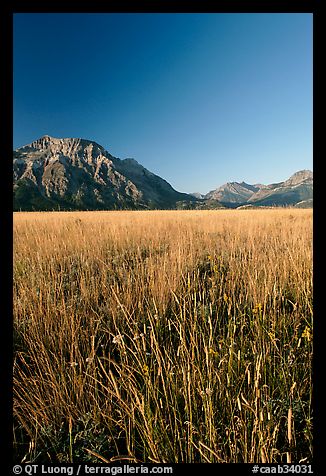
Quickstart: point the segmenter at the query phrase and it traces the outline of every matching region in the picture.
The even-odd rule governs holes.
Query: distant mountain
[[[248,208],[248,206],[287,206],[308,207],[312,207],[313,191],[313,173],[309,170],[302,170],[292,175],[291,177],[283,182],[267,185],[259,184],[251,185],[244,182],[229,182],[210,192],[205,197],[206,200],[216,199],[226,207],[233,208]]]
[[[237,182],[229,182],[212,191],[205,195],[205,199],[211,200],[212,199],[217,200],[223,204],[232,207],[245,203],[253,194],[259,190],[259,188],[253,185],[248,184],[244,182],[239,183]]]
[[[300,202],[310,200],[313,198],[313,173],[309,170],[302,170],[294,174],[287,180],[283,182],[269,185],[261,188],[247,200],[248,202],[256,205],[265,206],[295,205]]]
[[[15,150],[13,154],[14,210],[33,210],[72,209],[79,210],[90,209],[138,209],[175,208],[178,201],[182,201],[190,204],[196,202],[196,198],[184,193],[176,192],[168,182],[149,171],[133,159],[122,160],[113,156],[97,143],[89,140],[73,138],[58,139],[46,135],[28,145]]]

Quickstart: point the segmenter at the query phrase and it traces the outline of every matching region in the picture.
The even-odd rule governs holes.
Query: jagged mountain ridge
[[[259,190],[259,188],[255,186],[248,184],[244,182],[239,183],[237,182],[229,182],[212,191],[205,195],[204,199],[213,199],[218,200],[223,203],[234,204],[240,204],[246,202],[253,194]]]
[[[230,182],[223,185],[205,195],[205,200],[209,200],[213,199],[217,200],[225,206],[235,208],[246,205],[259,206],[295,206],[300,203],[298,206],[312,206],[313,194],[313,173],[309,170],[302,170],[295,173],[288,179],[282,182],[267,185],[261,184],[250,185],[244,182]]]
[[[15,150],[13,154],[14,210],[48,210],[57,209],[68,210],[119,209],[192,208],[199,209],[232,208],[259,206],[282,206],[311,207],[313,202],[313,173],[308,170],[299,171],[283,182],[268,185],[258,184],[253,185],[243,182],[229,182],[205,195],[197,193],[187,194],[178,192],[166,181],[145,168],[135,160],[130,158],[122,160],[113,156],[100,145],[93,141],[73,138],[57,139],[46,135],[28,145]]]
[[[96,142],[84,139],[71,138],[57,139],[46,135],[28,145],[15,150],[13,156],[14,200],[14,210],[51,209],[122,209],[175,208],[177,201],[193,202],[197,200],[187,194],[177,192],[167,181],[152,173],[142,166],[135,159],[126,159],[122,160],[113,156]]]
[[[262,187],[254,194],[249,198],[248,203],[257,204],[261,206],[293,205],[294,205],[300,202],[311,200],[313,199],[313,173],[309,170],[302,170],[295,173],[288,179],[283,182]]]

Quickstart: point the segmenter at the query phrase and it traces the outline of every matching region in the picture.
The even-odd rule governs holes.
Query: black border
[[[190,2],[184,3],[171,0],[143,0],[136,2],[123,0],[112,0],[106,3],[98,0],[77,3],[71,0],[64,1],[60,0],[56,2],[54,1],[41,2],[33,1],[27,2],[22,0],[12,2],[12,12],[27,13],[35,13],[39,12],[56,13],[67,12],[76,13],[112,13],[116,12],[129,13],[161,12],[170,13],[201,13],[206,12],[211,13],[234,12],[245,13],[264,12],[295,13],[314,12],[320,4],[321,0],[258,0],[221,0],[214,2],[203,0],[199,2]]]
[[[12,345],[12,306],[13,302],[12,285],[13,227],[12,192],[12,173],[11,160],[13,144],[13,14],[18,13],[313,13],[314,66],[313,99],[314,188],[313,232],[314,264],[314,350],[313,373],[314,388],[313,395],[314,417],[314,449],[313,466],[315,474],[320,474],[324,448],[322,443],[323,429],[324,403],[321,398],[324,380],[321,370],[325,358],[321,351],[325,334],[324,330],[323,301],[323,278],[324,272],[322,256],[320,252],[323,248],[323,236],[320,232],[323,225],[322,199],[323,183],[321,148],[321,121],[322,107],[320,100],[323,87],[322,44],[323,18],[321,12],[322,0],[223,0],[213,3],[205,0],[195,3],[182,4],[171,0],[152,0],[133,2],[112,0],[107,3],[96,0],[88,2],[59,1],[54,2],[16,1],[0,7],[0,42],[2,48],[1,89],[1,112],[4,118],[1,122],[2,150],[0,177],[1,209],[1,236],[2,240],[1,255],[1,302],[4,310],[2,314],[1,331],[2,338],[0,366],[2,389],[5,401],[0,405],[1,419],[0,423],[1,433],[0,438],[2,453],[5,459],[0,462],[1,474],[12,474],[12,360],[13,356]],[[235,470],[237,474],[252,474],[252,465],[233,463],[221,465],[212,463],[210,464],[191,464],[173,465],[175,475],[180,470],[198,469],[208,474],[212,472],[225,473]]]
[[[0,128],[2,149],[2,158],[0,164],[0,190],[1,216],[0,220],[1,232],[0,273],[1,311],[0,364],[0,381],[2,385],[0,409],[0,426],[1,430],[0,437],[3,456],[0,460],[0,466],[4,463],[4,474],[11,474],[11,468],[7,468],[7,462],[12,452],[12,368],[13,354],[12,337],[13,333],[12,318],[13,313],[12,270],[13,243],[12,236],[13,223],[12,202],[12,167],[11,162],[13,135],[13,123],[12,98],[13,94],[12,27],[11,17],[7,8],[4,14],[0,6],[0,42],[2,65],[0,77],[1,85],[1,113],[2,119]]]

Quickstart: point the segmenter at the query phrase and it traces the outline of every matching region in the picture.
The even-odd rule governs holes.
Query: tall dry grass
[[[156,462],[308,462],[312,455],[311,361],[312,353],[312,215],[310,210],[276,210],[37,213],[17,213],[14,217],[14,386],[15,448],[17,461],[113,461],[123,457],[133,461]]]

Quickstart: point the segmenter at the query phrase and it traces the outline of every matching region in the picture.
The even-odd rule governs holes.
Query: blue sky
[[[260,14],[175,14],[14,14],[14,148],[27,144],[45,134],[55,137],[79,137],[96,141],[118,158],[133,157],[145,167],[164,178],[179,191],[205,193],[228,181],[245,181],[249,183],[270,183],[284,180],[298,170],[312,167],[312,14],[286,14],[282,13]]]

